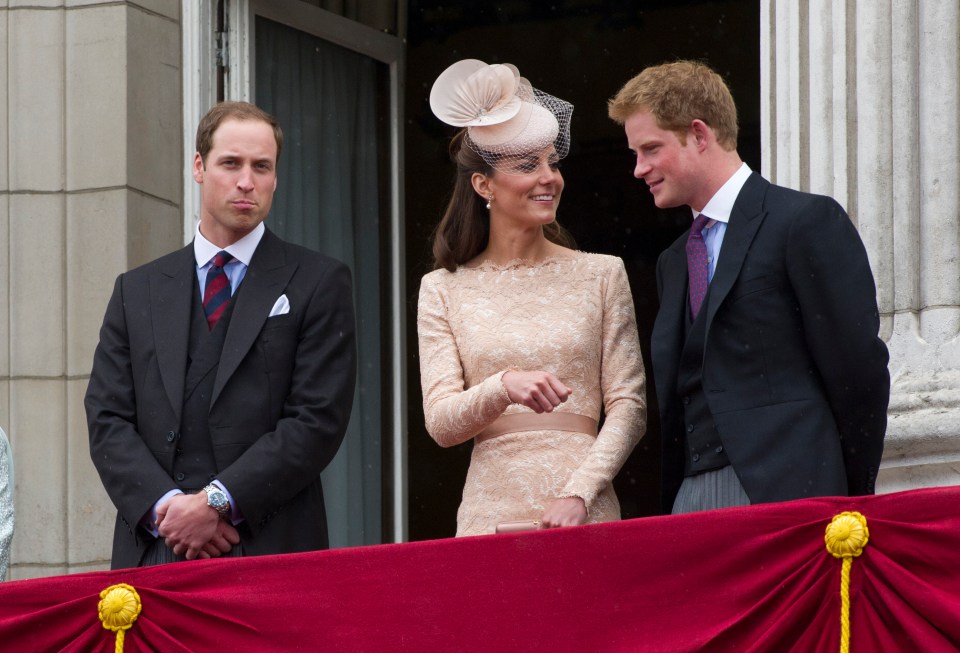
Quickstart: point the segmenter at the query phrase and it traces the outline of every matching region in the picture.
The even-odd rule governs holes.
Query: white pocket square
[[[290,304],[287,296],[284,294],[277,299],[270,312],[267,318],[289,313],[290,309]]]

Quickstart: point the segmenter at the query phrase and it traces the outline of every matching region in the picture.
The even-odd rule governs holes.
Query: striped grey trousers
[[[728,465],[720,469],[709,471],[684,478],[673,505],[672,514],[680,514],[729,507],[750,505],[750,501],[745,492],[732,466]]]
[[[140,563],[141,567],[172,563],[177,562],[186,561],[185,555],[176,555],[164,542],[162,538],[156,538],[147,549]],[[243,557],[242,542],[240,544],[233,546],[229,552],[221,555],[220,557]]]

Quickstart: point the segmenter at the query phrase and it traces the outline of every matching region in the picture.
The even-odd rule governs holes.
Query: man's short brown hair
[[[207,156],[213,145],[213,136],[215,132],[226,119],[261,121],[267,123],[273,130],[277,146],[277,159],[278,161],[283,142],[283,133],[276,119],[270,114],[253,104],[246,102],[229,101],[218,103],[205,114],[199,124],[196,137],[196,149],[205,165]]]
[[[686,131],[694,119],[700,119],[712,129],[720,146],[729,151],[736,148],[738,131],[736,107],[731,94],[724,80],[707,65],[694,61],[683,60],[647,68],[626,83],[608,103],[608,116],[621,125],[635,113],[642,110],[651,112],[661,129],[672,131],[684,142]]]

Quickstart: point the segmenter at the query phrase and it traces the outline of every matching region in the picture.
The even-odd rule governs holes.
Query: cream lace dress
[[[507,369],[551,371],[574,392],[557,410],[599,419],[602,408],[606,416],[598,436],[562,431],[528,431],[504,434],[475,444],[458,514],[457,536],[493,533],[498,522],[539,518],[552,499],[575,496],[585,499],[590,523],[620,519],[620,507],[610,482],[646,429],[645,380],[631,294],[622,260],[616,257],[570,251],[531,266],[520,260],[502,267],[491,263],[460,267],[454,272],[440,269],[423,276],[418,304],[418,329],[422,388],[427,431],[442,447],[467,442],[502,414],[533,413],[528,407],[512,404],[500,378]]]

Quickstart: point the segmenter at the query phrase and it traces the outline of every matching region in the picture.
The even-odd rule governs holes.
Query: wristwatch
[[[221,518],[225,520],[229,518],[231,510],[229,501],[225,492],[214,484],[210,484],[203,488],[207,496],[207,505],[215,509]]]

